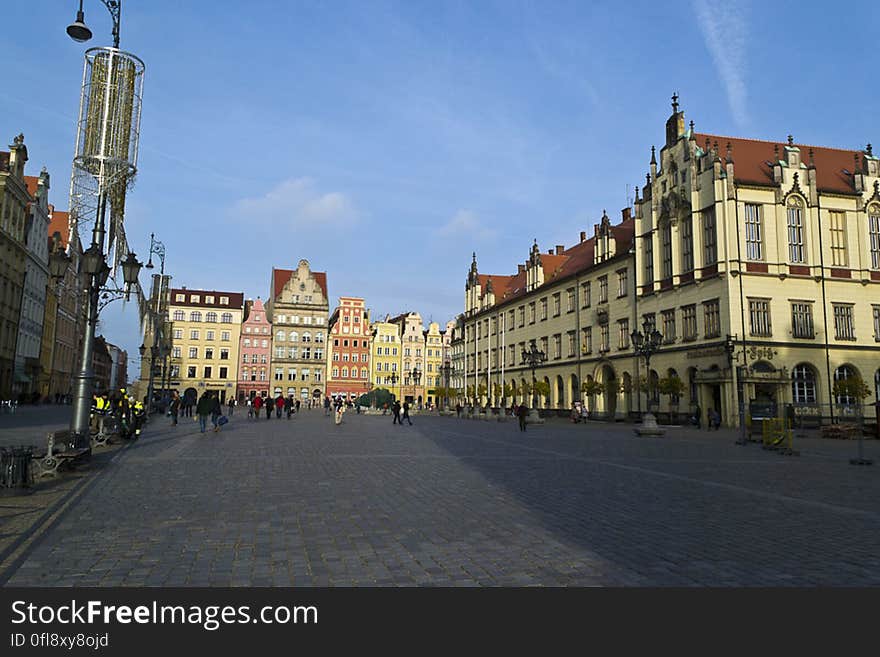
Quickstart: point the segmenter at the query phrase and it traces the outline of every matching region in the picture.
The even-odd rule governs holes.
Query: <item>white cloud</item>
[[[725,87],[731,112],[736,123],[742,128],[746,128],[747,116],[747,93],[745,79],[745,64],[747,49],[747,29],[746,10],[742,1],[730,0],[724,3],[710,3],[706,0],[694,0],[694,7],[700,28],[719,75]]]
[[[437,230],[438,235],[448,237],[469,237],[475,239],[487,239],[492,237],[496,234],[494,230],[480,223],[479,219],[476,214],[468,210],[459,210],[448,222]]]
[[[236,221],[256,222],[258,224],[283,225],[288,227],[313,226],[320,224],[330,224],[348,226],[357,222],[359,215],[351,200],[344,194],[339,192],[323,192],[317,189],[314,179],[306,177],[285,180],[262,196],[254,198],[241,199],[234,204],[231,212]]]

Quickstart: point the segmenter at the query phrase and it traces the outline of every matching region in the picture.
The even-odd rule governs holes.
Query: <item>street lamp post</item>
[[[392,388],[392,401],[396,401],[395,400],[394,388],[399,378],[396,373],[396,372],[393,371],[390,377],[389,377],[391,382]]]
[[[663,338],[662,334],[650,323],[646,320],[643,325],[643,332],[633,331],[630,337],[636,354],[642,356],[645,360],[646,367],[647,391],[648,400],[647,405],[647,410],[643,415],[642,426],[634,431],[639,435],[662,435],[666,432],[657,425],[656,418],[651,411],[651,406],[653,399],[652,381],[650,365],[651,356],[660,349]]]
[[[537,348],[535,340],[531,340],[529,349],[523,349],[521,355],[522,359],[521,364],[525,365],[530,367],[532,376],[532,392],[533,402],[527,422],[531,423],[540,424],[543,422],[537,409],[537,395],[535,389],[536,380],[535,373],[536,368],[546,361],[546,354]]]
[[[153,381],[155,366],[155,360],[160,356],[164,357],[164,325],[161,314],[161,302],[165,281],[164,269],[165,265],[165,248],[162,242],[155,239],[155,235],[151,232],[150,239],[150,247],[148,263],[144,266],[148,269],[153,269],[152,256],[157,255],[160,260],[160,269],[158,285],[155,289],[155,307],[150,309],[150,316],[152,324],[152,330],[153,344],[151,348],[151,359],[149,377],[147,403],[147,417],[153,408]],[[162,382],[160,377],[160,387]]]
[[[449,381],[450,379],[451,367],[448,359],[440,369],[442,374],[443,374],[445,383],[444,388],[444,410],[449,411]]]
[[[411,376],[413,384],[413,403],[415,404],[416,400],[416,396],[417,388],[419,384],[421,376],[421,371],[414,367],[411,373]]]
[[[81,270],[86,277],[84,288],[86,294],[85,323],[78,373],[74,376],[74,396],[70,430],[69,446],[74,449],[89,447],[89,417],[94,385],[93,355],[101,292],[111,272],[105,258],[106,214],[109,197],[108,182],[120,171],[125,171],[124,177],[133,173],[136,149],[136,135],[124,157],[113,157],[121,154],[107,146],[105,139],[97,151],[90,150],[88,159],[78,152],[74,162],[74,172],[78,166],[98,181],[97,203],[91,243],[82,255]],[[130,251],[127,258],[121,263],[125,285],[124,297],[129,298],[132,285],[136,283],[141,264]],[[92,36],[92,32],[85,24],[81,0],[75,22],[67,28],[68,36],[79,42],[88,41]],[[101,0],[112,16],[113,26],[114,49],[118,50],[121,0]],[[55,273],[59,273],[61,262],[57,261]],[[105,120],[104,129],[110,129]],[[71,213],[75,209],[71,203]]]

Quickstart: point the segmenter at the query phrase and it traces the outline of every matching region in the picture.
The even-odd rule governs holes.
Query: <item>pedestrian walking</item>
[[[462,409],[462,405],[459,403],[456,404],[456,409],[457,417],[460,418],[461,416]]]
[[[342,422],[343,415],[345,411],[345,405],[338,401],[335,411],[334,418],[336,425],[340,425]]]
[[[204,434],[206,430],[207,420],[211,413],[213,406],[213,400],[210,392],[206,390],[202,395],[196,406],[196,412],[198,416],[198,420],[200,425],[200,432]]]
[[[301,400],[297,399],[295,402],[295,409],[297,414],[299,413],[301,404]]]
[[[231,418],[232,417],[234,413],[234,409],[236,402],[234,398],[235,397],[230,397],[227,403],[228,410],[228,414]]]
[[[697,429],[701,429],[702,419],[702,412],[698,403],[695,407],[693,415],[691,419],[692,424],[694,424]]]
[[[525,432],[526,430],[526,418],[529,411],[524,403],[519,405],[517,409],[517,416],[519,420],[519,430]]]
[[[403,407],[403,417],[401,418],[407,420],[410,426],[412,425],[411,418],[410,420],[409,411],[410,407],[408,401],[404,401]],[[402,427],[402,419],[400,422]]]
[[[218,421],[222,413],[222,408],[218,393],[212,393],[211,398],[211,418],[214,432],[220,432],[220,427]]]
[[[267,397],[264,401],[264,406],[266,414],[266,419],[271,419],[272,413],[274,409],[274,403],[272,397]]]
[[[324,411],[325,416],[329,415],[330,409],[330,398],[325,396],[323,403]]]
[[[178,422],[178,416],[180,411],[181,401],[178,393],[176,390],[172,392],[172,396],[169,405],[169,409],[168,413],[172,420],[172,426],[177,426]]]
[[[284,399],[284,408],[286,415],[287,419],[289,420],[293,411],[293,401],[292,396],[288,396],[288,397]]]
[[[710,431],[713,427],[717,430],[720,430],[721,418],[720,413],[714,408],[710,408],[708,412],[708,428]]]
[[[393,416],[393,420],[392,424],[398,424],[398,423],[402,424],[400,416],[400,405],[398,401],[394,401],[391,407],[392,414]]]
[[[280,392],[279,392],[278,396],[275,400],[274,404],[276,409],[276,418],[280,419],[284,408],[285,402],[284,398]]]

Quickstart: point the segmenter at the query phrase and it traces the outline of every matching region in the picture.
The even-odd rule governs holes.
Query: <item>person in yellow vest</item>
[[[138,438],[141,432],[142,426],[146,413],[144,403],[139,400],[135,400],[130,397],[129,400],[132,410],[134,434],[135,439]]]
[[[110,402],[107,397],[107,393],[104,392],[99,395],[94,395],[92,404],[91,413],[92,417],[95,422],[98,435],[104,435],[104,419],[107,415],[110,409]]]

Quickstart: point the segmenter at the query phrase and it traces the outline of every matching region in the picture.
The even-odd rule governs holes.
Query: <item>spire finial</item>
[[[474,251],[472,254],[472,256],[473,262],[476,263],[476,255]]]
[[[672,105],[673,113],[678,113],[679,107],[678,99],[679,97],[676,91],[672,96]]]
[[[731,142],[728,141],[726,147],[726,162],[731,164],[733,163],[732,152],[732,146]]]
[[[871,156],[873,155],[872,150],[872,144],[870,143],[869,142],[866,146],[866,151],[867,155]]]
[[[652,145],[651,150],[651,164],[657,164],[656,157],[656,152],[655,147],[656,146]]]
[[[794,142],[793,137],[790,133],[787,137],[788,145],[790,146],[794,146]]]

